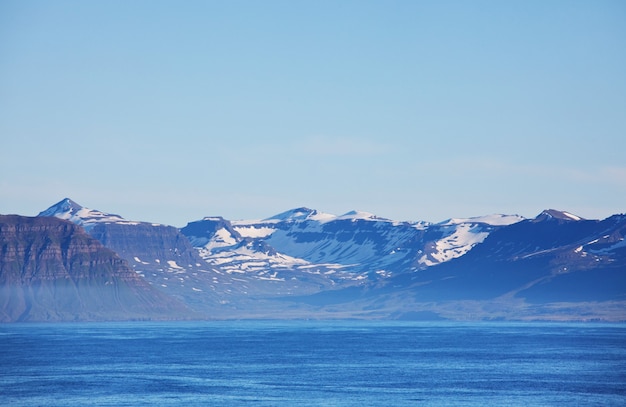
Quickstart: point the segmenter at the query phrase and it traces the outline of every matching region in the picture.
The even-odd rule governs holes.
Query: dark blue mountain
[[[321,306],[325,304],[345,304],[348,309],[355,303],[368,308],[374,314],[388,308],[398,310],[397,315],[423,310],[454,319],[497,318],[512,319],[597,319],[626,320],[626,215],[615,215],[603,220],[587,220],[552,211],[545,211],[535,218],[523,221],[495,230],[465,255],[423,270],[394,276],[383,284],[373,285],[358,290],[350,289],[303,298],[302,301]]]

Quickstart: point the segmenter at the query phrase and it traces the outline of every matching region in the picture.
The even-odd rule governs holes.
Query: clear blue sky
[[[302,205],[338,215],[356,208],[392,219],[439,221],[449,218],[504,213],[533,217],[546,207],[566,210],[591,219],[626,212],[626,1],[316,1],[56,1],[2,0],[0,6],[0,213],[34,215],[66,196],[87,207],[117,213],[128,219],[160,222],[179,226],[211,214],[234,219],[263,218]]]

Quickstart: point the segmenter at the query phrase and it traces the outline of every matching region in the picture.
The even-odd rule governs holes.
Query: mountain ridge
[[[626,216],[615,215],[602,221],[588,220],[565,211],[547,209],[530,219],[515,215],[496,214],[465,218],[450,218],[438,223],[419,221],[396,221],[360,211],[352,211],[336,216],[305,207],[297,207],[260,220],[229,220],[219,216],[208,216],[180,228],[152,223],[126,220],[120,216],[86,208],[66,198],[40,213],[41,217],[53,216],[71,221],[126,260],[138,276],[166,295],[181,300],[194,312],[207,318],[262,318],[280,315],[286,318],[404,318],[408,315],[434,315],[449,319],[463,319],[463,312],[476,318],[532,319],[559,318],[583,318],[579,315],[565,315],[564,306],[554,303],[558,298],[571,300],[573,309],[583,300],[597,300],[591,308],[580,312],[607,320],[626,320],[626,314],[614,305],[626,301],[626,248],[622,225],[626,223]],[[574,292],[577,285],[595,287],[584,296],[550,294],[549,286]],[[598,227],[612,222],[612,226],[601,232]]]

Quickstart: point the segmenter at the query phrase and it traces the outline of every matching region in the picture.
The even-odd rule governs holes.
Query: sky
[[[87,207],[121,215],[126,218],[181,226],[205,216],[222,216],[228,219],[263,219],[300,205],[337,215],[360,209],[389,219],[438,222],[450,218],[502,213],[533,217],[550,207],[595,220],[626,211],[626,2],[601,0],[483,1],[369,1],[365,0],[215,1],[63,1],[4,0],[0,2],[0,213],[33,216],[67,196]]]

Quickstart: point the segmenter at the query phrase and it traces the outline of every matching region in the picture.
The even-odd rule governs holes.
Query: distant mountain
[[[193,314],[181,303],[155,290],[132,270],[127,263],[72,223],[54,218],[35,218],[12,215],[0,216],[0,322],[27,321],[73,321],[189,318]]]
[[[127,220],[119,216],[83,207],[70,199],[66,198],[41,213],[37,217],[54,217],[68,220],[83,227],[90,234],[134,266],[141,265],[144,269],[153,268],[161,269],[165,268],[175,270],[183,266],[193,268],[202,266],[202,261],[186,239],[175,227],[152,223]]]
[[[67,197],[39,214],[38,217],[54,217],[68,220],[82,227],[94,238],[126,260],[137,273],[156,288],[166,294],[183,301],[198,312],[205,312],[208,317],[218,316],[223,312],[228,312],[229,304],[237,300],[241,284],[233,284],[231,276],[213,268],[202,259],[184,235],[176,227],[154,223],[126,220],[120,216],[84,207]]]
[[[392,309],[397,315],[410,314],[418,310],[453,319],[539,319],[626,320],[626,215],[615,215],[604,220],[586,220],[566,212],[546,210],[535,218],[522,221],[494,231],[480,244],[464,255],[443,264],[419,272],[394,276],[385,286],[359,291],[333,292],[332,300],[335,306],[343,301],[349,309],[356,307],[361,309],[375,302],[375,307],[369,306],[370,311]],[[312,297],[307,300],[322,304],[322,300]]]
[[[71,221],[71,222],[81,226],[87,231],[88,231],[96,225],[100,223],[118,223],[135,224],[132,222],[128,222],[118,215],[105,213],[100,211],[84,208],[69,198],[65,198],[47,209],[39,213],[38,217],[54,217]]]
[[[393,221],[366,212],[354,211],[338,216],[303,207],[289,210],[262,220],[232,221],[216,216],[190,222],[180,230],[170,226],[124,219],[120,216],[86,208],[67,198],[40,213],[41,218],[57,217],[78,224],[94,238],[126,260],[137,276],[165,295],[181,301],[202,318],[292,318],[507,319],[626,320],[626,270],[625,215],[616,215],[604,220],[588,220],[567,212],[547,209],[531,220],[515,215],[490,215],[471,218],[452,218],[439,223]]]
[[[226,270],[260,276],[275,275],[274,279],[314,274],[325,277],[328,289],[343,284],[363,283],[368,280],[378,280],[393,275],[416,271],[462,256],[479,243],[494,230],[521,221],[523,217],[498,215],[464,219],[453,219],[437,224],[422,222],[399,222],[377,217],[365,212],[352,211],[340,216],[325,214],[306,208],[298,208],[258,221],[240,221],[230,222],[220,217],[207,218],[190,223],[181,230],[189,239],[208,263]]]

